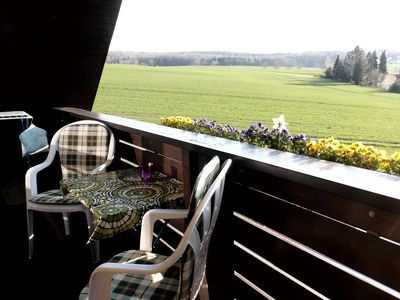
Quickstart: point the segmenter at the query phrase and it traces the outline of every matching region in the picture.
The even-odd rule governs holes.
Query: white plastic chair
[[[133,250],[125,251],[115,256],[108,262],[100,265],[92,273],[89,284],[82,291],[79,299],[102,300],[111,299],[195,299],[198,294],[203,298],[208,298],[208,291],[206,287],[206,278],[205,274],[207,254],[210,239],[219,213],[226,175],[232,161],[228,158],[220,169],[219,158],[216,156],[205,166],[197,178],[191,197],[189,209],[154,209],[147,212],[144,216],[141,231],[140,250]],[[154,223],[160,219],[181,219],[187,218],[188,225],[178,246],[170,256],[165,256],[151,253]],[[205,290],[199,293],[201,287]]]
[[[66,235],[70,234],[69,214],[73,212],[85,212],[89,233],[89,237],[93,230],[94,216],[85,206],[69,195],[63,195],[60,188],[38,193],[37,178],[38,173],[51,165],[56,156],[56,152],[59,152],[62,174],[63,179],[70,177],[76,177],[82,175],[104,172],[106,168],[113,160],[115,147],[115,139],[110,129],[104,124],[98,121],[86,120],[71,123],[63,127],[56,132],[51,141],[48,156],[44,162],[28,169],[25,178],[25,184],[27,215],[27,223],[29,246],[29,259],[33,254],[33,241],[34,237],[33,226],[33,211],[50,212],[62,213],[63,217]],[[99,241],[91,242],[92,258],[95,263],[99,260]]]

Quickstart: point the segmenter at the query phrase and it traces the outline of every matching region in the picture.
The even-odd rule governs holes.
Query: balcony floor
[[[72,215],[71,236],[65,236],[63,229],[61,214],[34,213],[34,228],[35,236],[34,255],[32,259],[28,260],[28,246],[26,234],[26,215],[25,204],[9,204],[0,198],[0,225],[3,230],[3,237],[0,249],[0,255],[3,259],[1,270],[3,280],[1,284],[2,288],[0,298],[17,300],[22,299],[38,299],[42,300],[51,299],[66,300],[77,299],[81,289],[88,282],[91,272],[98,265],[91,262],[90,248],[86,243],[88,237],[86,229],[84,215],[79,212]],[[121,234],[117,237],[101,242],[101,263],[113,255],[126,249],[137,249],[138,234],[132,230],[125,234]]]

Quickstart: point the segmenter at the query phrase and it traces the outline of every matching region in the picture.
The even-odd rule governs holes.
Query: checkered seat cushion
[[[164,299],[185,300],[189,298],[193,269],[193,252],[189,246],[181,259],[164,272],[146,276],[140,275],[120,274],[114,275],[111,285],[111,292],[110,299],[115,300],[149,299],[147,300]],[[137,250],[129,250],[116,255],[108,262],[123,263],[148,264],[156,264],[163,261],[168,257],[158,254]],[[89,289],[87,285],[81,292],[79,300],[84,300],[88,299]]]
[[[28,200],[28,201],[39,204],[59,204],[63,205],[68,204],[79,204],[81,203],[74,198],[70,196],[63,196],[62,192],[58,189],[53,189],[55,190],[51,190],[41,193],[38,194],[31,199]]]

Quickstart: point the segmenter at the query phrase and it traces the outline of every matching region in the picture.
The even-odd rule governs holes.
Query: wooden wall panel
[[[252,227],[243,221],[238,220],[235,224],[235,240],[256,253],[289,274],[330,299],[364,299],[367,294],[369,299],[392,299],[391,296],[339,270],[334,267],[271,236],[266,235],[265,233]],[[249,265],[250,261],[241,256],[235,255],[235,258],[240,258],[234,262],[235,265],[234,270],[241,270],[247,277],[253,270],[260,278],[265,278],[265,282],[264,286],[267,291],[276,291],[276,299],[289,299],[288,294],[294,297],[298,295],[295,289],[284,290],[285,284],[277,287],[269,287],[268,282],[280,281],[281,276],[279,273],[275,274],[258,269],[263,264],[253,262],[250,268]],[[290,288],[290,284],[285,285]]]
[[[180,180],[183,180],[183,171],[182,164],[183,158],[182,149],[174,146],[163,143],[159,143],[155,141],[135,134],[131,134],[131,140],[134,145],[144,148],[145,149],[134,148],[137,160],[139,164],[143,164],[146,162],[153,162],[156,167],[162,171],[162,172]]]
[[[374,205],[370,205],[362,201],[362,197],[358,198],[359,201],[347,198],[331,193],[319,189],[317,185],[313,186],[309,186],[295,182],[241,167],[235,169],[232,173],[233,180],[241,184],[250,188],[262,191],[270,195],[281,198],[293,203],[317,212],[340,221],[395,241],[400,243],[400,212],[395,211],[380,207],[378,203]]]
[[[59,106],[72,106],[90,110],[93,104],[120,7],[121,0],[46,0],[37,1],[23,0],[18,1],[10,0],[1,0],[0,11],[0,56],[2,60],[0,71],[0,111],[24,111],[33,116],[36,125],[47,130],[50,139],[61,124],[58,114],[55,114],[53,108]],[[7,157],[12,167],[5,166],[8,171],[8,178],[0,178],[6,187],[0,187],[0,198],[3,190],[11,190],[19,191],[24,189],[23,178],[26,168],[17,147],[12,146],[7,149],[3,147],[0,151],[1,157]],[[2,139],[13,143],[18,139],[19,130],[12,130]],[[11,197],[20,197],[17,193]]]
[[[23,110],[34,116],[37,124],[46,128],[58,120],[52,118],[52,108],[59,106],[72,106],[91,110],[93,104],[120,7],[121,0],[84,0],[34,1],[22,0],[17,2],[12,0],[3,0],[0,12],[1,19],[0,26],[0,55],[4,58],[0,72],[2,81],[0,111],[17,110]]]
[[[400,283],[397,279],[400,275],[400,263],[397,259],[400,255],[400,247],[371,235],[358,230],[331,219],[326,218],[316,213],[266,195],[240,187],[237,191],[238,195],[246,195],[245,198],[238,198],[234,210],[299,242],[358,271],[400,290]],[[257,247],[258,251],[267,251],[259,241],[265,233],[258,232],[256,237],[253,229],[251,239],[255,241],[254,247]],[[250,228],[241,222],[236,228],[235,234],[244,232],[244,237],[248,237]]]
[[[235,265],[235,271],[245,278],[264,292],[274,298],[279,299],[289,299],[294,295],[296,295],[296,299],[303,299],[307,300],[320,299],[320,298],[298,284],[269,267],[258,260],[241,249],[235,246],[234,251],[234,255],[237,261]],[[247,290],[251,289],[250,285],[246,289]],[[235,295],[240,292],[235,290]],[[271,245],[271,243],[263,245],[266,246]],[[263,238],[260,242],[265,242]],[[262,295],[264,294],[260,293],[258,294]]]

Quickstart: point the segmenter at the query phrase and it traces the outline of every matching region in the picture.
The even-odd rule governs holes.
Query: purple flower
[[[254,133],[253,132],[251,129],[247,129],[249,130],[243,132],[246,136],[250,136]]]
[[[298,141],[302,140],[303,141],[307,141],[308,139],[308,137],[303,133],[301,133],[295,136],[293,136],[293,141]]]
[[[289,132],[285,129],[282,129],[281,132],[282,135],[290,136]]]

